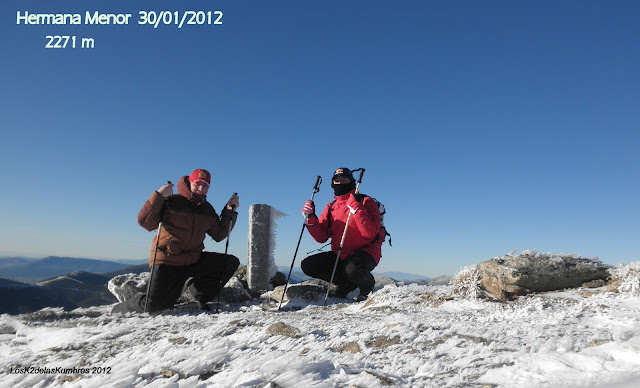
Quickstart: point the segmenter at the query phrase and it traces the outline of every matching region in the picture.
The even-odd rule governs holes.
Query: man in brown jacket
[[[149,261],[150,268],[155,258],[148,302],[143,294],[114,306],[112,312],[143,312],[146,303],[148,312],[155,312],[173,307],[181,295],[184,285],[190,297],[204,305],[212,300],[221,290],[239,266],[238,258],[231,255],[212,252],[203,252],[205,239],[207,234],[218,242],[225,239],[235,224],[239,199],[236,195],[232,196],[219,216],[211,204],[205,200],[211,180],[210,172],[199,168],[189,176],[181,177],[177,184],[178,194],[174,194],[170,183],[153,192],[138,214],[138,224],[149,231],[156,230],[162,221],[162,231],[153,239]],[[156,239],[159,239],[156,252]],[[189,283],[184,283],[190,278]]]

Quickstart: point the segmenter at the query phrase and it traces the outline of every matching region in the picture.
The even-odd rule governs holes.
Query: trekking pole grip
[[[314,186],[314,192],[319,192],[320,188],[319,187],[322,182],[322,180],[321,176],[317,176]]]
[[[233,196],[237,196],[238,194],[239,193],[235,192],[231,195]],[[232,211],[235,209],[235,205],[231,205]]]

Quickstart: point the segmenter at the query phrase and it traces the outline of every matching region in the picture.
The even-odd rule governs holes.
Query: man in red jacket
[[[351,214],[340,256],[333,281],[338,287],[336,296],[344,298],[350,292],[359,287],[359,295],[356,300],[365,300],[374,287],[375,281],[371,272],[377,265],[381,257],[381,248],[385,235],[381,227],[381,218],[377,202],[371,197],[355,193],[356,183],[352,173],[348,168],[338,168],[332,178],[335,200],[328,204],[318,218],[315,213],[315,205],[312,200],[305,203],[302,212],[306,219],[307,230],[317,242],[322,243],[331,238],[331,252],[324,252],[310,256],[302,261],[301,266],[304,273],[312,277],[330,281],[349,213]]]

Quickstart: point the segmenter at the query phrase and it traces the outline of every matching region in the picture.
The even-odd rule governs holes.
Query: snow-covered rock
[[[374,274],[375,283],[374,290],[379,290],[383,288],[388,285],[397,285],[396,281],[395,281],[391,278],[389,276],[377,274]]]
[[[138,274],[133,274],[131,273],[118,275],[110,279],[107,286],[110,292],[117,298],[120,303],[142,293],[146,293],[146,290],[150,275],[149,271]]]
[[[480,286],[480,282],[479,273],[476,265],[463,267],[450,281],[452,294],[458,297],[469,299],[475,299],[484,296],[483,291]]]
[[[640,296],[640,262],[633,262],[626,265],[621,265],[615,268],[611,268],[609,271],[611,274],[611,284],[610,289],[618,292],[632,294],[630,295]]]
[[[500,300],[509,300],[521,295],[525,295],[534,292],[541,292],[580,287],[585,283],[600,279],[605,280],[609,277],[608,266],[603,264],[596,258],[586,258],[575,254],[567,255],[548,253],[539,253],[536,249],[523,252],[516,257],[512,254],[496,258],[477,264],[476,269],[480,287],[487,291]]]
[[[307,284],[293,284],[286,287],[286,293],[283,300],[283,293],[285,289],[285,285],[276,287],[270,294],[270,298],[277,302],[286,302],[294,300],[301,301],[312,301],[319,300],[326,292],[326,287],[318,284]]]

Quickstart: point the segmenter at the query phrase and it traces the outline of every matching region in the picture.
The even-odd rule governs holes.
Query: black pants
[[[350,255],[344,260],[339,260],[333,282],[334,284],[338,285],[339,291],[345,293],[360,288],[360,295],[368,295],[373,289],[375,285],[375,280],[371,272],[377,265],[372,256],[366,252],[356,251]],[[334,267],[337,254],[332,252],[322,252],[308,257],[302,261],[301,268],[306,275],[329,282]]]
[[[193,278],[192,286],[196,291],[194,297],[201,303],[210,302],[218,294],[233,275],[239,266],[239,261],[237,257],[225,254],[209,252],[203,252],[198,262],[189,266],[174,266],[162,264],[154,266],[153,276],[149,291],[148,312],[155,312],[166,309],[172,308],[180,296],[185,282],[189,277]],[[147,297],[143,294],[116,305],[111,312],[143,312]]]

